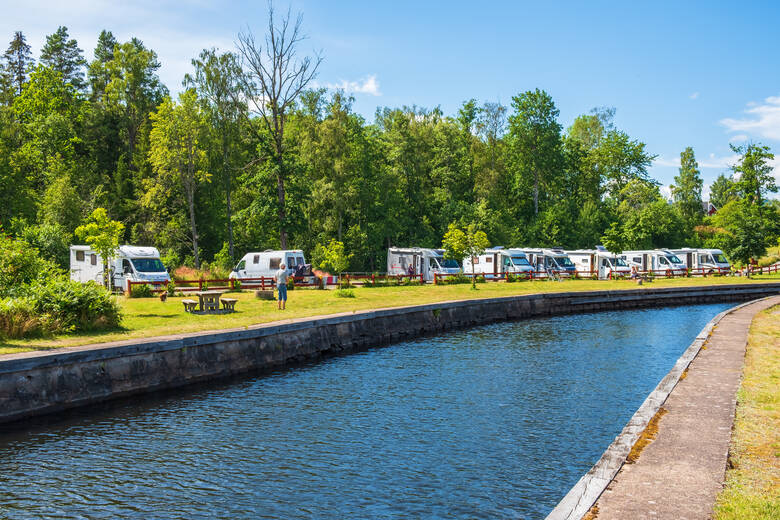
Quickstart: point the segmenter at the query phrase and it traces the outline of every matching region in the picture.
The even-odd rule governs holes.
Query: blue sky
[[[673,182],[682,148],[693,146],[707,186],[735,160],[728,145],[749,139],[769,145],[780,156],[780,2],[646,2],[557,2],[387,2],[294,0],[291,8],[304,14],[304,31],[309,37],[300,51],[321,50],[325,58],[317,82],[324,86],[342,86],[355,95],[355,109],[371,121],[377,106],[440,106],[445,114],[453,114],[466,99],[510,103],[513,95],[536,87],[549,91],[560,110],[560,122],[567,128],[576,116],[596,106],[615,106],[617,127],[646,143],[649,152],[658,155],[650,173],[665,186]],[[182,76],[190,70],[190,60],[205,46],[233,50],[236,33],[249,27],[259,37],[266,27],[266,1],[222,2],[207,0],[113,2],[108,0],[72,0],[67,2],[31,0],[5,7],[0,24],[0,42],[10,41],[14,30],[24,31],[36,57],[46,36],[65,24],[90,59],[100,29],[110,29],[122,42],[136,35],[157,52],[162,63],[161,78],[173,92],[179,89]],[[277,2],[277,11],[287,10],[288,3]],[[775,160],[776,172],[780,172],[780,160]]]

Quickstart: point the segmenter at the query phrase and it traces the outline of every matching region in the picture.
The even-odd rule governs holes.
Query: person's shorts
[[[281,301],[286,301],[287,299],[287,286],[285,285],[279,285],[277,286],[278,292],[278,300]]]

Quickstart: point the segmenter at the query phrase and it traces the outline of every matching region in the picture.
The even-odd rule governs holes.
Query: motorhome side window
[[[478,264],[479,262],[479,257],[474,257],[473,260],[473,264]]]
[[[90,262],[92,266],[97,265],[97,255],[93,253],[93,254],[90,255]]]
[[[485,261],[487,262],[485,263],[492,263],[492,257],[487,257]]]
[[[132,271],[130,261],[126,259],[122,259],[122,264],[123,272],[126,273],[131,273]]]
[[[287,260],[287,267],[289,268],[293,268],[297,266],[295,257],[288,257]]]
[[[237,266],[236,270],[244,270],[245,268],[246,263],[245,260],[242,259]]]
[[[641,257],[633,257],[632,261],[635,263],[641,263]]]
[[[272,269],[279,269],[281,262],[281,258],[277,257],[275,258],[270,258],[269,263],[269,268]]]
[[[438,267],[436,260],[433,258],[429,258],[429,266],[434,269]]]
[[[304,258],[302,257],[297,257],[297,265],[304,265]]]
[[[259,264],[260,256],[261,255],[254,255],[253,258],[253,264]]]
[[[83,262],[85,259],[85,255],[84,251],[77,251],[76,254],[76,260],[80,262]]]

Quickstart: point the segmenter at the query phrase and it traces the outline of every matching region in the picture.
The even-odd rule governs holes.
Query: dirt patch
[[[588,512],[582,519],[583,520],[596,520],[597,516],[598,516],[599,510],[598,505],[594,504]]]
[[[639,458],[643,449],[647,446],[656,438],[661,417],[668,412],[665,408],[661,407],[649,422],[646,428],[632,448],[625,461],[630,464],[635,463]]]

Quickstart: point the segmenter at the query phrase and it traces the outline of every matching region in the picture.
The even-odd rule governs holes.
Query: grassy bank
[[[780,305],[756,315],[751,326],[749,337],[742,383],[739,391],[736,417],[730,452],[731,469],[727,470],[725,487],[718,498],[714,516],[716,520],[748,519],[761,520],[780,519]]]
[[[638,288],[636,283],[627,280],[615,281],[567,280],[561,282],[545,281],[478,284],[478,290],[472,290],[469,285],[368,288],[354,288],[354,298],[339,298],[331,291],[300,289],[289,292],[288,310],[278,311],[275,302],[256,300],[252,291],[233,295],[238,301],[235,313],[227,315],[194,315],[185,313],[180,298],[170,298],[164,303],[152,298],[135,299],[119,298],[124,315],[123,329],[78,335],[67,335],[31,340],[7,340],[0,344],[0,354],[156,336],[221,329],[242,328],[250,325],[280,320],[380,308],[396,307],[457,300],[552,292],[628,289]],[[741,278],[683,278],[667,280],[662,279],[646,284],[640,288],[674,287],[703,285],[759,283]]]

